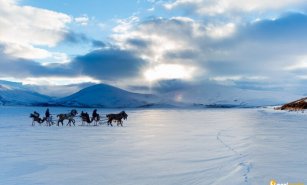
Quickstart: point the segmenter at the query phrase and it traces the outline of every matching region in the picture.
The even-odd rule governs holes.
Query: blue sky
[[[201,85],[207,82],[247,89],[266,90],[280,90],[303,94],[307,86],[307,54],[306,40],[307,22],[306,7],[307,3],[302,0],[282,0],[277,3],[271,1],[261,2],[254,0],[249,1],[235,0],[134,0],[125,1],[121,0],[107,1],[91,0],[60,0],[0,0],[0,47],[1,51],[0,72],[0,80],[9,80],[27,84],[52,86],[91,83],[106,83],[126,88],[131,87],[138,89],[145,87],[151,87],[166,81],[172,81],[185,82],[180,84],[192,84]]]

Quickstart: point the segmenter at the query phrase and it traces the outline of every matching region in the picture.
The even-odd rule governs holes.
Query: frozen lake
[[[21,107],[0,107],[0,184],[11,185],[19,184],[26,185],[112,185],[207,185],[212,184],[221,185],[268,184],[271,179],[275,179],[279,182],[302,182],[307,184],[307,114],[297,113],[276,112],[268,109],[222,109],[188,110],[162,109],[151,110],[136,109],[126,110],[129,116],[123,127],[108,127],[104,125],[97,127],[61,127],[31,126],[30,112],[37,110],[43,115],[45,108]],[[68,108],[50,108],[51,113],[55,114],[68,112]],[[121,111],[115,110],[98,109],[98,113],[103,114]]]

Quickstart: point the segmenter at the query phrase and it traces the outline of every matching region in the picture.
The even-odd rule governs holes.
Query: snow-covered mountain
[[[193,85],[183,86],[180,88],[168,89],[167,91],[153,94],[143,94],[130,92],[116,87],[104,84],[100,84],[87,87],[67,97],[57,99],[53,99],[49,97],[35,92],[28,87],[18,83],[4,81],[0,81],[0,105],[37,105],[50,106],[85,107],[123,108],[150,107],[235,107],[249,107],[273,105],[279,105],[301,98],[301,96],[277,91],[262,91],[242,89],[230,86],[220,85],[212,83],[204,83],[200,85]]]
[[[157,105],[157,104],[162,105],[160,98],[154,95],[148,94],[144,94],[134,93],[114,87],[109,85],[103,84],[96,85],[85,88],[78,92],[66,97],[58,99],[58,100],[51,102],[51,104],[63,106],[86,107],[104,107],[108,108],[137,107],[149,107]]]
[[[194,86],[190,86],[186,88],[183,88],[168,92],[163,94],[164,97],[170,101],[179,102],[187,105],[189,104],[195,107],[199,106],[200,107],[253,107],[258,106],[279,105],[299,98],[302,96],[283,92],[273,91],[263,91],[243,89],[236,88],[236,87],[220,85],[211,83],[206,83],[206,84]]]
[[[35,105],[50,101],[51,99],[50,97],[34,92],[26,90],[19,88],[12,87],[7,85],[0,85],[0,105]]]

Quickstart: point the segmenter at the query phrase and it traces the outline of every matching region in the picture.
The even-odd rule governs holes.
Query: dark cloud
[[[92,42],[92,46],[95,48],[104,48],[108,45],[107,44],[101,41],[97,40],[93,40]]]
[[[66,64],[59,64],[43,65],[37,62],[30,60],[21,59],[15,58],[10,57],[1,52],[0,53],[0,58],[1,56],[0,65],[0,76],[3,77],[12,77],[19,78],[30,77],[51,76],[69,76],[73,77],[78,75],[78,70],[72,70],[70,66]]]
[[[92,39],[90,38],[86,35],[82,33],[78,33],[71,31],[67,33],[66,33],[63,41],[69,43],[74,43],[72,44],[81,43],[88,43],[92,42]]]
[[[136,56],[131,52],[115,48],[110,49],[102,49],[93,51],[83,56],[79,56],[74,59],[71,64],[72,68],[80,69],[82,74],[86,75],[102,80],[119,80],[122,78],[132,78],[138,76],[140,73],[140,69],[147,63]]]
[[[140,69],[147,63],[136,56],[131,52],[123,50],[113,47],[114,48],[102,49],[96,50],[82,56],[78,56],[70,62],[65,64],[59,63],[54,63],[47,65],[43,65],[37,62],[30,60],[21,59],[10,57],[4,54],[5,53],[0,53],[1,60],[0,61],[0,77],[13,77],[17,78],[32,77],[47,77],[51,76],[60,77],[89,76],[101,80],[109,80],[113,81],[117,80],[119,81],[124,78],[132,78],[137,77],[140,73]]]
[[[307,32],[307,17],[305,14],[297,13],[288,13],[276,19],[259,21],[248,25],[243,31],[242,35],[251,39],[257,40],[261,39],[263,41],[268,41],[272,42],[280,39],[285,40],[293,40],[304,39],[305,41],[305,37],[301,37]]]
[[[299,13],[288,13],[274,20],[264,20],[241,26],[238,27],[235,36],[234,34],[231,38],[223,39],[213,44],[204,43],[204,40],[200,41],[200,47],[203,48],[203,62],[202,59],[197,60],[199,65],[207,69],[207,76],[229,76],[233,75],[254,76],[266,76],[273,80],[278,81],[281,79],[290,79],[295,80],[298,73],[285,70],[288,66],[294,65],[297,61],[299,56],[304,56],[307,52],[306,44],[307,38],[304,36],[307,31],[307,15]],[[300,69],[302,74],[302,71],[307,72],[306,69]],[[212,54],[217,50],[217,54]]]
[[[106,47],[111,44],[108,44],[102,41],[94,39],[90,37],[83,33],[78,33],[71,31],[67,33],[66,32],[63,42],[67,43],[78,44],[90,44],[95,48],[102,48]]]
[[[165,93],[175,91],[186,89],[189,89],[187,88],[192,87],[193,83],[187,81],[174,79],[172,80],[161,80],[156,82],[150,89],[158,93]]]
[[[132,38],[134,39],[129,39],[128,38],[127,43],[135,47],[139,47],[144,48],[148,47],[149,44],[151,44],[147,41],[140,39]]]

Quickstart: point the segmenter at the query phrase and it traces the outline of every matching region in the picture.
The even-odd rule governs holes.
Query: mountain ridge
[[[0,105],[12,105],[35,106],[53,106],[76,107],[118,108],[169,108],[173,107],[194,108],[221,108],[244,107],[253,107],[273,105],[279,105],[290,100],[297,99],[301,96],[293,95],[281,92],[274,92],[250,90],[244,90],[232,87],[208,83],[201,86],[191,86],[187,88],[183,88],[155,94],[148,94],[131,92],[117,87],[106,84],[97,84],[82,89],[68,96],[60,98],[53,98],[30,90],[12,82],[12,87],[9,82],[3,84],[0,82]]]

